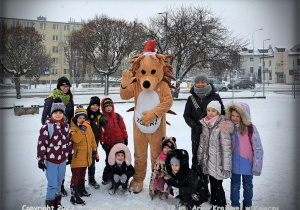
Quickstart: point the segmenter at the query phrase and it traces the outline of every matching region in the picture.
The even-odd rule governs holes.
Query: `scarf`
[[[166,157],[166,156],[162,151],[161,154],[160,153],[159,158],[163,161],[165,161]]]
[[[194,93],[200,98],[202,98],[206,96],[211,92],[212,88],[210,84],[208,84],[208,85],[202,88],[198,88],[194,86]]]
[[[214,127],[215,122],[216,122],[219,117],[219,115],[216,116],[210,119],[209,119],[207,115],[204,119],[204,121],[208,126],[210,128]]]
[[[53,96],[54,98],[58,97],[61,98],[62,101],[65,106],[67,106],[67,105],[70,101],[70,96],[65,94],[62,90],[55,88],[53,91]]]
[[[51,118],[55,123],[53,124],[62,126],[64,123],[64,119],[63,118],[60,120],[56,120],[51,117]]]
[[[115,162],[119,165],[123,165],[121,164],[125,161],[120,161],[116,159]]]

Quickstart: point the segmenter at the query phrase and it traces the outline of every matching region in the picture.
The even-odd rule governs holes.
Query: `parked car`
[[[215,79],[212,79],[210,78],[208,79],[209,83],[212,83],[217,91],[224,91],[224,92],[228,90],[228,87],[224,84],[226,83],[223,83]]]
[[[254,89],[255,87],[255,83],[249,80],[236,80],[234,83],[234,88],[236,89],[245,88],[243,89],[249,88]],[[232,83],[230,84],[229,84],[226,86],[230,89],[232,89]]]

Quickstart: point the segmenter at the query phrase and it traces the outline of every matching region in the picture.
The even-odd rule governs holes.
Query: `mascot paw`
[[[145,111],[141,114],[143,114],[143,117],[141,117],[141,121],[147,126],[157,117],[155,113],[152,111]]]
[[[143,181],[139,182],[134,179],[133,179],[130,184],[129,188],[131,189],[133,193],[138,193],[142,191],[143,187]]]
[[[122,73],[122,79],[121,84],[123,88],[125,88],[130,84],[132,83],[135,78],[134,78],[132,73],[129,71],[124,70]]]

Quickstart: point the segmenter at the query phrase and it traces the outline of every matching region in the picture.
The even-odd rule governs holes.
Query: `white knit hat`
[[[212,101],[207,105],[207,109],[208,107],[213,108],[219,112],[220,115],[221,113],[221,103],[220,105],[219,101],[214,100]]]

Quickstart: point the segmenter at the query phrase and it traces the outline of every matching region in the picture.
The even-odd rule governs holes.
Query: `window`
[[[42,45],[41,48],[42,48],[42,52],[46,52],[46,46]]]
[[[52,74],[57,74],[58,73],[58,69],[52,69]]]
[[[248,53],[253,53],[253,50],[248,50]]]
[[[68,51],[68,47],[64,47],[64,53],[67,53]]]
[[[269,60],[269,67],[273,66],[272,65],[272,60]]]
[[[79,30],[79,26],[74,26],[73,30],[74,29],[75,30]]]
[[[250,73],[253,73],[253,67],[250,67]]]
[[[69,69],[64,69],[64,74],[69,74]]]
[[[46,40],[46,35],[44,34],[41,35],[43,41]]]
[[[46,23],[40,23],[40,29],[46,29]]]
[[[58,62],[58,58],[52,58],[52,60],[53,64],[57,64]]]
[[[70,31],[69,30],[69,25],[64,25],[64,30]]]
[[[69,64],[68,59],[69,58],[64,58],[64,64]]]
[[[53,24],[53,30],[58,30],[58,24]]]
[[[33,27],[34,25],[34,23],[32,22],[26,22],[26,27]]]
[[[53,41],[58,41],[58,36],[57,35],[53,35]]]
[[[269,80],[272,80],[272,70],[269,70]]]
[[[250,61],[253,61],[253,57],[250,57]]]
[[[300,65],[300,59],[297,59],[297,65]]]
[[[68,42],[68,36],[64,36],[64,42]]]
[[[57,46],[53,46],[52,51],[53,53],[57,53],[58,51],[58,47]]]
[[[13,25],[11,26],[15,27],[19,26],[19,21],[13,21]]]

